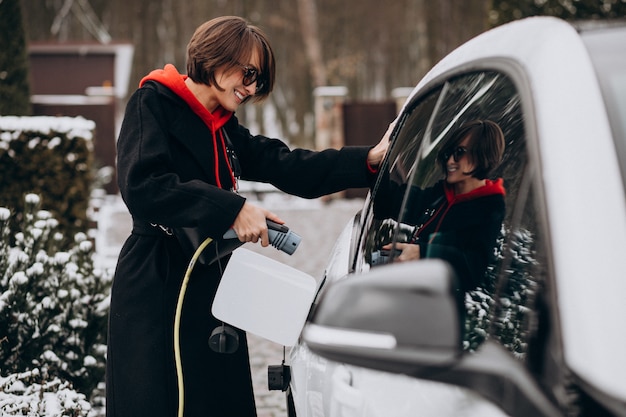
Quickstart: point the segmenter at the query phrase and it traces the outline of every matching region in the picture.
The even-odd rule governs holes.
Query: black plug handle
[[[267,219],[266,220],[266,224],[267,222],[268,229],[275,230],[283,233],[287,233],[289,231],[289,227],[283,224],[279,224],[271,220]]]

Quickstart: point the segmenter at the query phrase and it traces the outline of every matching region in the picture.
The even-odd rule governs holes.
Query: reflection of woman
[[[437,183],[434,187],[418,192],[411,191],[406,212],[415,213],[417,217],[408,222],[416,225],[411,241],[407,243],[395,243],[395,248],[401,251],[396,260],[403,261],[431,257],[446,259],[453,265],[465,290],[478,286],[492,255],[505,213],[503,179],[492,181],[486,177],[500,164],[505,146],[503,132],[495,122],[478,120],[467,123],[454,132],[437,157],[446,179]],[[391,243],[382,249],[392,249]]]

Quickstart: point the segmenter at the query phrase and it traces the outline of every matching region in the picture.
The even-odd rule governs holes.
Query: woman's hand
[[[420,260],[420,247],[418,244],[404,243],[400,243],[390,244],[392,243],[385,245],[381,249],[390,250],[394,248],[401,251],[401,254],[395,258],[398,261]]]
[[[371,149],[368,154],[367,159],[368,164],[372,167],[378,167],[382,161],[387,151],[389,144],[389,139],[395,125],[395,121],[389,125],[387,130],[378,144]]]
[[[284,224],[283,220],[275,214],[269,211],[246,202],[243,206],[236,218],[233,224],[233,228],[241,242],[251,242],[256,243],[260,240],[263,247],[270,245],[266,220],[267,218],[279,224]]]

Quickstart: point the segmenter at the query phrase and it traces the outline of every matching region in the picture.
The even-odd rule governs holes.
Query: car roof
[[[613,396],[626,399],[626,384],[622,383],[626,370],[626,359],[621,352],[626,340],[622,319],[626,314],[626,303],[621,299],[626,292],[626,280],[622,276],[626,268],[626,206],[621,175],[605,107],[593,67],[578,30],[592,30],[591,26],[577,29],[565,21],[551,17],[533,17],[506,24],[481,34],[453,51],[430,70],[412,92],[412,97],[422,94],[452,75],[474,69],[507,69],[518,85],[523,102],[529,145],[540,151],[537,161],[548,209],[549,230],[553,243],[551,248],[565,360],[575,373]]]

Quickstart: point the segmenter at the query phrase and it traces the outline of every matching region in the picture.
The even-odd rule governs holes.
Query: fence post
[[[315,100],[314,106],[315,114],[315,148],[318,150],[329,148],[334,148],[338,149],[344,145],[345,141],[343,134],[343,105],[346,100],[348,93],[348,88],[341,86],[325,86],[315,88],[313,92]]]
[[[401,110],[407,99],[410,95],[413,90],[413,87],[399,87],[392,90],[391,94],[396,104],[396,108],[398,113],[398,115]]]

